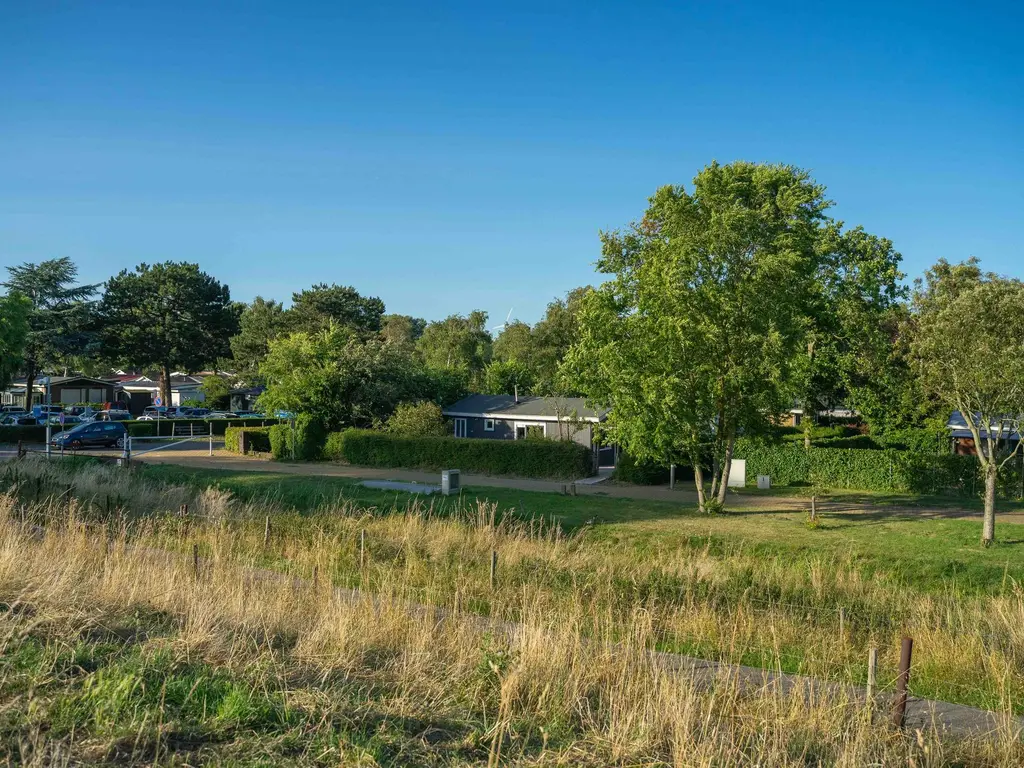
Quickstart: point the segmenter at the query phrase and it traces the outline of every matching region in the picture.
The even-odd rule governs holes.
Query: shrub
[[[614,478],[622,482],[644,485],[657,485],[669,482],[670,476],[669,468],[650,463],[636,461],[626,453],[622,452],[614,472]]]
[[[248,447],[254,452],[269,453],[271,449],[269,434],[271,427],[229,427],[225,432],[225,449],[232,452],[240,453],[241,435],[245,434]]]
[[[321,456],[326,436],[322,423],[314,416],[307,414],[299,414],[295,421],[294,438],[294,453],[296,460],[318,460]]]
[[[286,424],[278,424],[269,428],[269,441],[272,455],[275,460],[292,459],[292,431],[290,425]]]
[[[45,425],[27,425],[25,426],[0,426],[0,444],[16,444],[19,440],[28,443],[32,443],[45,442],[46,436],[46,429]],[[52,430],[54,434],[60,429],[55,426]]]
[[[403,403],[398,405],[395,411],[386,422],[385,431],[392,434],[410,437],[420,437],[433,436],[441,437],[449,435],[449,429],[442,414],[441,408],[435,403],[427,401],[413,403]]]
[[[332,432],[327,435],[322,453],[324,459],[331,461],[344,461],[344,432]]]
[[[593,463],[590,449],[573,442],[556,440],[498,440],[445,437],[403,437],[375,431],[350,429],[339,435],[329,437],[330,452],[340,451],[343,459],[354,464],[377,467],[439,469],[459,469],[470,472],[564,479],[574,479],[593,475]]]
[[[891,450],[872,450],[812,447],[808,450],[793,444],[770,444],[753,440],[742,439],[737,442],[735,457],[747,460],[747,482],[753,484],[757,475],[771,475],[773,485],[811,485],[830,488],[899,493],[951,493],[973,496],[981,486],[978,476],[979,465],[975,457]],[[1019,477],[1015,481],[1008,472],[1003,484],[1008,490],[1019,485]]]

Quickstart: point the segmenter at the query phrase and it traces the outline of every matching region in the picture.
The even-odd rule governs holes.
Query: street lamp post
[[[50,387],[50,376],[44,377],[46,392],[46,407],[42,409],[46,427],[46,456],[48,460],[51,456],[51,444],[50,446],[51,436],[50,409],[51,392]]]

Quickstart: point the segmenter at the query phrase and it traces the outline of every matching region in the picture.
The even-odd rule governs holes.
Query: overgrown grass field
[[[1000,545],[984,551],[972,521],[864,515],[833,516],[812,530],[799,512],[704,516],[663,503],[468,488],[458,500],[378,492],[341,480],[147,467],[130,473],[83,461],[23,462],[6,467],[0,541],[1,732],[8,759],[41,764],[62,760],[398,765],[529,764],[809,765],[817,764],[1018,765],[1024,757],[1015,734],[955,741],[930,731],[898,737],[850,702],[815,702],[769,690],[751,696],[725,680],[708,690],[653,665],[647,650],[662,649],[856,683],[865,680],[868,647],[880,648],[882,687],[892,687],[900,636],[915,637],[914,694],[1010,712],[1024,709],[1024,561],[1020,554],[1021,526],[1002,525]],[[331,586],[359,588],[343,601]],[[491,552],[497,553],[496,581],[491,584]]]

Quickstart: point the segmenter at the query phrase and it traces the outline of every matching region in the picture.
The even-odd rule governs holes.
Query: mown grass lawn
[[[564,529],[580,531],[593,546],[634,552],[641,558],[682,548],[783,557],[808,564],[838,560],[855,563],[867,576],[880,571],[922,591],[996,594],[1024,580],[1024,524],[997,523],[997,545],[986,549],[980,545],[980,521],[894,511],[891,504],[879,504],[875,510],[822,514],[820,527],[810,529],[804,511],[762,510],[707,516],[693,508],[665,502],[594,495],[576,497],[500,488],[465,487],[462,500],[485,499],[498,505],[499,513],[558,522]],[[218,485],[247,500],[268,500],[306,513],[344,499],[387,510],[413,499],[414,494],[365,488],[353,479],[220,470],[197,470],[169,465],[149,465],[143,470],[148,477],[169,482],[184,482],[198,486]],[[453,498],[425,496],[440,515],[459,502]]]

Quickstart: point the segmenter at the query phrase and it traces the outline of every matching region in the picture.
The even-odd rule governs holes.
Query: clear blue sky
[[[550,298],[594,280],[599,230],[619,227],[642,214],[647,196],[664,183],[686,183],[710,160],[784,161],[810,169],[838,204],[834,215],[894,240],[911,278],[942,256],[955,261],[976,254],[989,269],[1024,277],[1020,229],[1024,215],[1024,14],[1017,6],[917,3],[792,4],[744,3],[360,3],[0,2],[0,266],[64,255],[74,258],[87,280],[100,281],[121,268],[168,259],[197,261],[245,301],[257,294],[281,299],[314,282],[337,282],[383,298],[389,310],[433,318],[482,307],[497,325],[507,313],[535,322]]]

